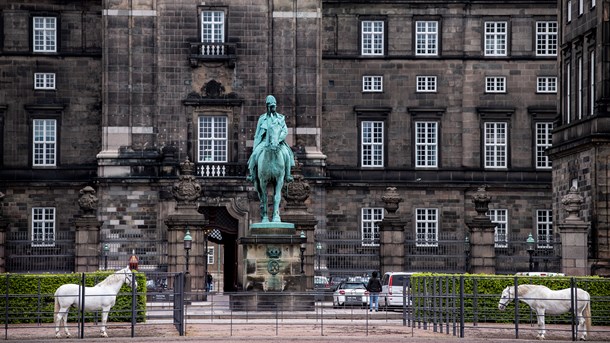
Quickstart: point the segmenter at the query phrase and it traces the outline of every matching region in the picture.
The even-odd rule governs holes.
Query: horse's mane
[[[94,286],[96,287],[100,287],[115,283],[116,282],[121,281],[123,280],[120,279],[125,277],[124,273],[126,272],[124,270],[120,270],[115,273],[110,275],[106,278]]]

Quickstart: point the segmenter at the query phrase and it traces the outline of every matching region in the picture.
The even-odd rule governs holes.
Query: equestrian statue
[[[285,182],[292,182],[291,167],[295,165],[294,156],[291,149],[285,141],[288,131],[284,115],[276,112],[276,99],[271,95],[267,95],[266,102],[267,111],[259,117],[254,138],[253,150],[248,162],[249,174],[246,179],[253,182],[258,194],[260,202],[261,218],[261,223],[265,223],[269,222],[268,211],[268,206],[267,185],[274,185],[273,210],[271,222],[282,222],[279,213],[279,208],[282,188]]]

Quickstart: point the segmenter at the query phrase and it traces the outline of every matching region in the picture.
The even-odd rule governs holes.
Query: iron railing
[[[58,273],[65,272],[72,272],[74,268],[75,244],[75,234],[71,231],[57,231],[55,234],[55,239],[46,241],[32,241],[28,232],[7,232],[7,238],[5,247],[6,265],[5,267],[7,272],[54,272]]]

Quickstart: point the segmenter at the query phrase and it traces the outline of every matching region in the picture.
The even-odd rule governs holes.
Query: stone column
[[[470,230],[471,258],[471,270],[469,272],[476,274],[495,274],[496,267],[494,235],[494,231],[495,225],[486,214],[488,211],[488,205],[491,199],[486,191],[486,186],[482,186],[477,191],[473,197],[477,214],[467,225]]]
[[[589,224],[583,221],[579,216],[579,212],[583,201],[583,196],[579,195],[576,187],[572,187],[567,195],[562,198],[562,203],[568,215],[559,226],[562,248],[562,267],[561,272],[567,275],[574,276],[583,276],[590,275],[590,269],[588,263],[588,240],[587,236],[588,232]]]
[[[98,271],[100,264],[100,260],[101,250],[99,240],[100,230],[102,222],[97,219],[96,214],[98,200],[94,193],[96,192],[91,186],[87,186],[80,190],[80,196],[78,203],[83,213],[80,217],[75,220],[76,233],[75,240],[75,272],[87,272]]]
[[[0,207],[0,273],[6,272],[6,260],[5,256],[6,252],[5,248],[6,242],[6,232],[8,227],[8,223],[9,223],[7,219],[3,217],[2,212],[2,207]],[[0,192],[0,203],[5,196],[4,193]]]
[[[405,234],[404,230],[406,222],[402,221],[396,213],[399,207],[399,203],[403,200],[396,191],[396,187],[388,187],[382,198],[385,204],[384,207],[387,213],[382,221],[378,224],[380,232],[379,250],[380,270],[382,276],[385,272],[398,271],[405,271]]]

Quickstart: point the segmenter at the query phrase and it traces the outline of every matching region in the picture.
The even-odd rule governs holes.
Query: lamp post
[[[466,235],[464,241],[465,264],[465,271],[467,274],[470,270],[470,262],[471,246],[468,235]]]
[[[302,242],[300,246],[300,250],[301,268],[301,274],[304,274],[304,255],[306,248],[306,242],[304,241],[306,237],[304,231],[301,231],[300,236]]]
[[[108,244],[106,242],[103,246],[104,258],[104,270],[107,270],[108,268],[108,254],[110,249]]]
[[[535,241],[531,233],[530,233],[526,241],[527,247],[527,251],[529,255],[529,271],[532,272],[534,267],[533,260],[533,255],[535,248]]]
[[[318,263],[318,270],[320,273],[321,267],[321,256],[322,244],[319,242],[317,242],[316,245],[316,251]]]
[[[188,226],[185,235],[183,239],[185,253],[186,259],[186,272],[188,275],[189,271],[189,253],[192,246],[192,238],[189,231]]]

